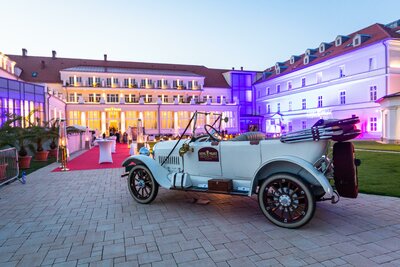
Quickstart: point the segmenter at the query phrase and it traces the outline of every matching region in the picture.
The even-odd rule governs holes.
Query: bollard
[[[20,181],[22,184],[26,184],[26,172],[24,171],[23,170],[22,175],[20,179]]]

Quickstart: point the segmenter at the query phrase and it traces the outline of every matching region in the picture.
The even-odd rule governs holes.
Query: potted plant
[[[40,120],[41,119],[37,118],[36,123],[29,127],[29,129],[33,136],[33,140],[36,145],[35,158],[36,161],[47,161],[49,151],[43,149],[43,142],[48,138],[49,134],[49,130],[46,128],[40,125]]]
[[[27,146],[30,144],[33,137],[34,136],[30,129],[28,128],[15,127],[14,131],[16,132],[17,141],[19,148],[18,154],[19,158],[18,160],[20,169],[29,169],[32,156],[28,155]]]
[[[49,128],[48,135],[51,140],[49,153],[48,156],[56,158],[57,156],[57,142],[59,135],[59,127],[57,119],[49,122]]]

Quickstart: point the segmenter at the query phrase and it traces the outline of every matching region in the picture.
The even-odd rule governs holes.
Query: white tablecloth
[[[112,145],[111,151],[112,153],[116,153],[116,136],[112,136],[108,138],[107,139],[107,140],[111,140],[113,142]]]
[[[97,140],[94,142],[98,143],[99,147],[99,163],[109,162],[113,163],[111,151],[112,151],[112,140]]]

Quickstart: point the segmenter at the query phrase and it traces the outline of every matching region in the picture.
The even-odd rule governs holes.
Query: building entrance
[[[108,135],[113,134],[114,134],[120,130],[121,128],[121,118],[120,120],[121,109],[117,108],[107,108],[105,109],[106,113],[106,126],[108,133]]]

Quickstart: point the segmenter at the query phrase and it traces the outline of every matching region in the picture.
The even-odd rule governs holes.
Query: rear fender
[[[158,184],[165,188],[169,189],[171,186],[171,182],[168,178],[168,176],[169,172],[163,167],[153,159],[148,156],[140,155],[134,155],[127,158],[123,161],[122,166],[125,167],[126,172],[130,171],[134,165],[145,165],[151,172]]]
[[[256,192],[256,189],[260,181],[276,173],[290,173],[301,177],[311,185],[316,186],[320,186],[325,192],[324,197],[329,198],[333,196],[333,189],[328,180],[322,173],[316,170],[312,164],[300,158],[293,156],[286,156],[284,157],[278,157],[271,160],[267,162],[258,169],[255,173],[252,183],[251,187],[252,189],[249,193],[249,195]]]

